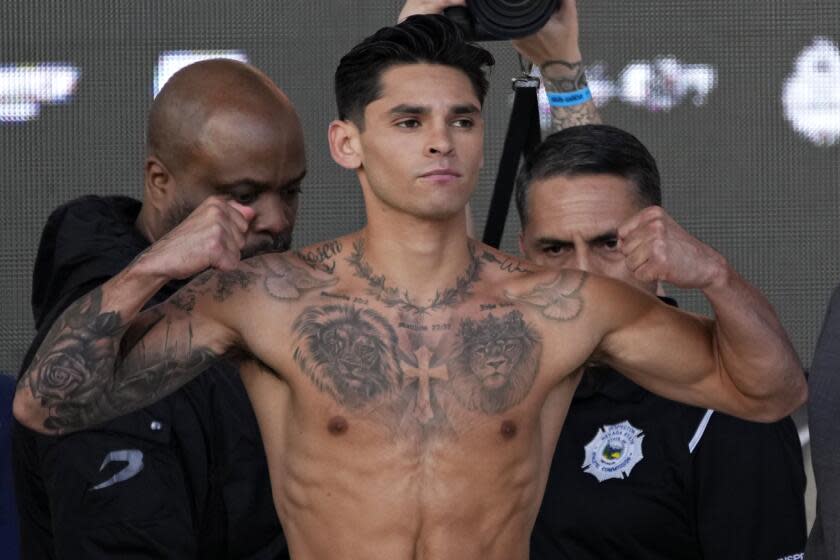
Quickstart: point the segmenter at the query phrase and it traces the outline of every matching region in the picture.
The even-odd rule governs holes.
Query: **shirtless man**
[[[48,434],[79,429],[159,399],[224,355],[254,356],[242,373],[260,425],[272,476],[274,498],[294,559],[438,559],[525,560],[552,453],[583,363],[602,360],[649,389],[672,398],[758,420],[779,419],[803,403],[807,389],[799,362],[770,305],[734,274],[718,281],[740,284],[739,299],[722,303],[716,321],[681,312],[623,283],[577,271],[544,271],[467,238],[464,209],[482,165],[484,68],[493,62],[489,52],[463,42],[455,27],[441,16],[419,16],[373,34],[344,56],[335,75],[340,118],[329,126],[333,159],[359,176],[369,221],[363,230],[295,254],[269,254],[238,262],[251,211],[234,203],[209,202],[220,225],[216,236],[189,243],[190,231],[172,231],[113,279],[75,304],[59,319],[20,385],[13,405],[16,418]],[[212,268],[159,307],[140,313],[145,300],[169,279],[189,276],[204,268]],[[651,258],[650,277],[660,274]],[[739,308],[731,318],[725,307]]]

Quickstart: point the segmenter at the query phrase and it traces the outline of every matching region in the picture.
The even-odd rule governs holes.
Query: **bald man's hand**
[[[254,216],[254,211],[246,206],[214,196],[207,199],[176,227],[156,242],[138,258],[143,260],[144,269],[169,279],[184,279],[189,278],[209,268],[226,271],[235,269],[240,260],[250,222]]]
[[[716,251],[688,233],[659,206],[651,206],[643,210],[624,223],[618,230],[620,249],[624,255],[626,264],[636,278],[644,282],[666,281],[680,288],[693,289],[706,289],[726,279],[728,270],[726,259]]]
[[[466,0],[407,0],[398,17],[398,23],[403,21],[410,16],[424,14],[441,14],[445,8],[456,6],[466,6]]]

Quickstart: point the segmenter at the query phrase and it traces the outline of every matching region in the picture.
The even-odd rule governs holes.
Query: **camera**
[[[466,8],[458,6],[444,9],[444,14],[461,28],[467,40],[474,41],[485,41],[504,40],[522,37],[535,33],[545,24],[560,4],[560,0],[468,0]]]

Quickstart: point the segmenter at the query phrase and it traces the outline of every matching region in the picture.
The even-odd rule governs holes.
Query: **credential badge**
[[[599,429],[595,436],[585,447],[585,457],[582,467],[584,471],[596,477],[599,482],[613,478],[621,479],[629,477],[632,470],[643,458],[642,447],[643,433],[626,420],[618,424],[606,425]]]

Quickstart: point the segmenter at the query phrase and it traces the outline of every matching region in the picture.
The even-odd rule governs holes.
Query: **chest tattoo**
[[[445,323],[433,322],[390,320],[374,309],[347,304],[331,304],[306,308],[293,323],[294,360],[315,387],[346,409],[362,414],[376,411],[378,419],[391,424],[397,435],[413,430],[458,432],[459,419],[477,414],[486,415],[501,414],[522,401],[531,390],[538,370],[541,342],[538,333],[524,319],[518,310],[496,310],[469,317],[450,316]]]

